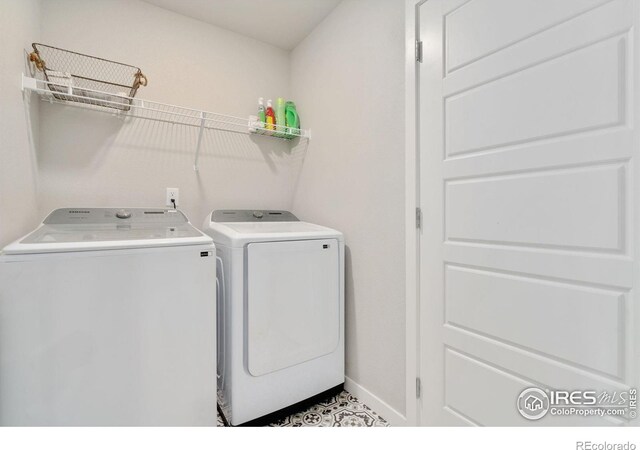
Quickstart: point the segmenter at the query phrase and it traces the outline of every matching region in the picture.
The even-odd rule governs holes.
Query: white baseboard
[[[381,399],[348,377],[345,377],[345,390],[357,398],[386,420],[392,426],[408,426],[406,417],[393,408]]]

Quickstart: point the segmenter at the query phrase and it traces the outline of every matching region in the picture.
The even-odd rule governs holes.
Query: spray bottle
[[[265,128],[268,130],[275,130],[275,122],[276,124],[274,110],[272,104],[272,100],[268,100],[267,104],[266,113],[265,112],[266,118],[266,124]]]
[[[266,117],[265,113],[264,100],[261,96],[258,100],[258,121],[262,123],[258,125],[260,126],[258,127],[265,127],[264,123],[266,122]]]

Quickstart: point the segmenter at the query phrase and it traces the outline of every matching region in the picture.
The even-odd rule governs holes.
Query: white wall
[[[304,152],[304,145],[291,150],[288,144],[274,139],[215,131],[205,131],[199,174],[192,171],[198,129],[140,120],[124,121],[109,115],[44,102],[40,107],[39,144],[36,149],[36,176],[39,188],[37,217],[41,220],[51,209],[68,206],[164,206],[165,187],[180,187],[180,206],[195,224],[199,225],[212,208],[290,208],[296,172]],[[149,86],[139,90],[138,97],[243,117],[256,113],[257,97],[288,97],[290,82],[289,52],[140,1],[124,0],[41,0],[41,35],[18,26],[22,40],[13,38],[10,51],[14,53],[36,40],[52,45],[136,65],[149,77]],[[22,106],[14,102],[10,111],[23,126]],[[18,80],[21,69],[14,64],[8,71],[13,81]],[[0,244],[5,244],[17,234],[3,231],[0,235]],[[34,220],[15,225],[22,233],[28,231]],[[28,170],[8,162],[11,171],[23,174]],[[11,89],[12,98],[20,95],[16,87]],[[12,188],[11,192],[21,197],[23,191]],[[14,6],[22,2],[6,1]],[[2,29],[3,37],[11,34]]]
[[[36,200],[36,185],[34,147],[30,142],[30,128],[26,119],[34,120],[37,129],[37,116],[23,100],[20,88],[20,75],[25,69],[25,53],[23,49],[33,40],[39,38],[39,6],[37,0],[0,0],[0,87],[0,245],[19,237],[38,223]]]
[[[404,218],[404,2],[393,0],[344,0],[292,53],[292,95],[303,113],[303,126],[312,128],[313,134],[294,198],[293,209],[300,217],[341,230],[346,235],[347,255],[346,329],[347,347],[346,368],[348,377],[403,415],[405,410],[405,330],[404,269],[405,265]]]

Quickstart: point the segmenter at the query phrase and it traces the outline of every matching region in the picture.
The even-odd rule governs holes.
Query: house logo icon
[[[517,408],[520,414],[525,418],[529,420],[538,420],[545,416],[549,410],[550,401],[546,392],[541,389],[535,387],[531,387],[522,391],[519,396],[517,402]]]
[[[533,411],[537,411],[542,409],[543,408],[543,404],[542,400],[535,396],[530,394],[525,400],[525,406],[528,410]]]

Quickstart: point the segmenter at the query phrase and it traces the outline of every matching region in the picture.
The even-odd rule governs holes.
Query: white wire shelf
[[[78,87],[58,81],[54,82],[28,77],[22,74],[22,89],[34,92],[41,96],[44,101],[89,109],[118,116],[137,118],[198,128],[199,132],[195,151],[194,170],[198,171],[198,163],[204,130],[217,130],[245,134],[254,134],[282,140],[310,140],[310,130],[289,128],[281,125],[271,125],[272,129],[268,129],[265,123],[256,121],[255,118],[245,118],[199,110],[130,97],[123,93],[121,95]]]

